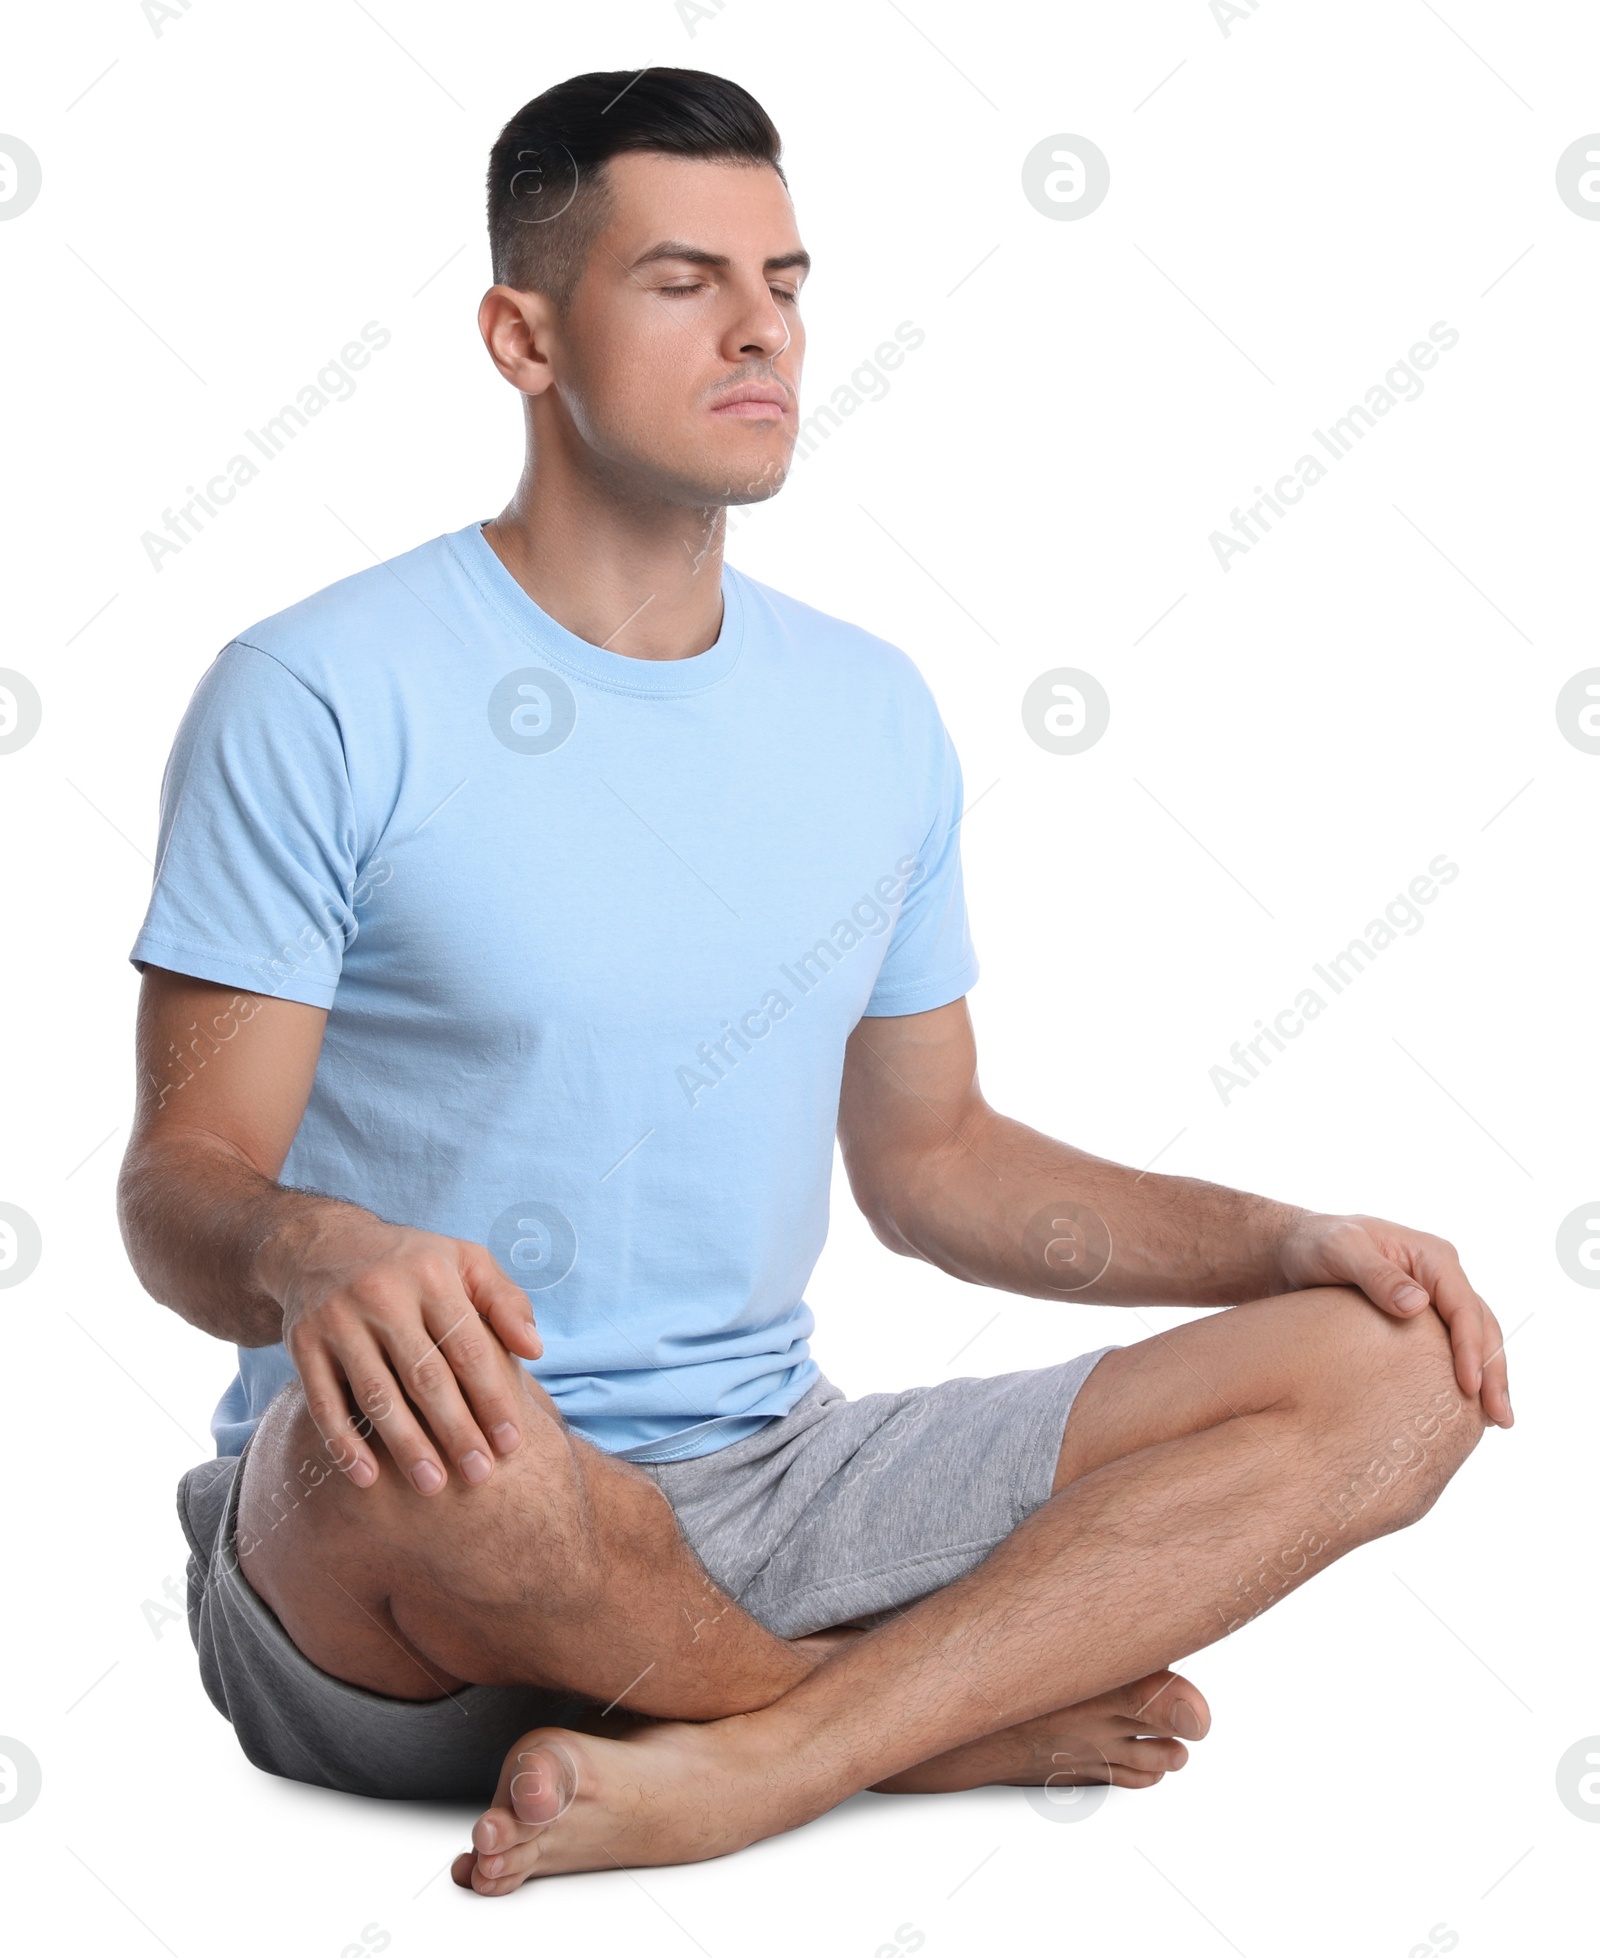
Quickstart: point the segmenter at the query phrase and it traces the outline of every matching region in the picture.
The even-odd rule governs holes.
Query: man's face
[[[592,247],[552,349],[553,388],[582,443],[615,470],[617,484],[699,507],[761,501],[781,487],[794,445],[804,336],[797,299],[807,266],[786,187],[771,167],[678,159],[653,152],[614,157],[607,166],[612,213]]]

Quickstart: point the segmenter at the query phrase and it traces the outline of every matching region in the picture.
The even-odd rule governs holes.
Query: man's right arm
[[[130,1260],[149,1293],[210,1334],[248,1347],[284,1342],[304,1384],[310,1411],[334,1461],[361,1487],[375,1481],[380,1463],[366,1437],[375,1426],[393,1460],[425,1495],[443,1487],[449,1463],[474,1483],[521,1440],[500,1349],[531,1360],[542,1352],[528,1301],[481,1245],[392,1224],[351,1203],[285,1187],[277,1180],[309,1098],[327,1015],[318,1007],[246,993],[148,966],[138,1011],[136,1115],[119,1189],[119,1212]]]

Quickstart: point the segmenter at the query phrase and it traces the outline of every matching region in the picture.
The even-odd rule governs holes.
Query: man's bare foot
[[[1095,1698],[980,1738],[875,1785],[875,1793],[940,1793],[993,1784],[1065,1786],[1108,1782],[1126,1788],[1147,1788],[1184,1765],[1188,1757],[1183,1741],[1203,1739],[1211,1724],[1210,1710],[1198,1688],[1177,1674],[1165,1670]]]
[[[1165,1669],[1093,1699],[983,1737],[875,1785],[873,1793],[940,1793],[996,1784],[1032,1786],[1110,1784],[1131,1788],[1147,1788],[1187,1763],[1187,1750],[1181,1742],[1203,1739],[1211,1724],[1210,1710],[1198,1687]],[[820,1664],[862,1633],[858,1627],[839,1627],[791,1642]]]
[[[453,1881],[487,1896],[509,1894],[530,1877],[596,1869],[692,1862],[726,1854],[811,1819],[839,1797],[816,1803],[800,1786],[779,1794],[752,1745],[748,1774],[738,1769],[739,1740],[752,1717],[741,1715],[712,1723],[642,1722],[623,1740],[560,1729],[534,1729],[506,1756],[494,1802],[472,1829],[473,1849],[454,1859]],[[1076,1784],[1109,1780],[1121,1786],[1146,1787],[1188,1758],[1177,1733],[1198,1740],[1210,1726],[1209,1708],[1196,1687],[1168,1671],[961,1747],[878,1785],[881,1792],[936,1792],[1002,1781],[1011,1785]]]
[[[750,1793],[762,1784],[752,1746],[750,1763],[733,1771],[737,1734],[751,1716],[739,1715],[712,1723],[656,1722],[640,1725],[624,1740],[552,1728],[532,1730],[513,1747],[502,1769],[494,1803],[473,1827],[473,1850],[456,1857],[451,1869],[454,1882],[484,1895],[507,1895],[530,1877],[578,1871],[693,1862],[725,1854],[814,1817],[819,1806],[759,1810]]]

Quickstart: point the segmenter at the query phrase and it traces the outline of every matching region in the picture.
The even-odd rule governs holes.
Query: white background
[[[1596,1196],[1593,817],[1600,762],[1562,738],[1556,692],[1600,657],[1594,622],[1597,224],[1557,198],[1556,158],[1600,123],[1600,21],[1584,6],[1266,1],[1225,34],[1205,0],[1048,10],[921,0],[807,8],[734,0],[691,33],[670,0],[537,8],[475,0],[192,5],[156,32],[135,0],[19,10],[8,25],[0,123],[43,159],[38,203],[1,229],[9,665],[43,695],[42,732],[0,763],[6,936],[0,1196],[38,1219],[43,1261],[0,1301],[7,1594],[0,1726],[41,1760],[43,1795],[0,1832],[10,1939],[19,1950],[328,1953],[388,1935],[393,1952],[875,1953],[881,1949],[1310,1954],[1577,1951],[1593,1936],[1599,1834],[1557,1800],[1557,1759],[1600,1725],[1595,1659],[1595,1300],[1555,1260],[1557,1225]],[[131,943],[147,892],[160,766],[194,680],[233,632],[338,577],[500,508],[519,467],[519,414],[477,341],[487,148],[515,107],[569,72],[646,63],[708,66],[752,87],[776,118],[815,275],[806,297],[813,405],[908,319],[927,341],[733,536],[729,556],[752,574],[906,645],[933,684],[964,759],[984,1085],[999,1107],[1099,1152],[1332,1208],[1369,1208],[1451,1235],[1508,1330],[1517,1429],[1490,1436],[1421,1527],[1363,1550],[1193,1665],[1217,1721],[1185,1772],[1062,1827],[1013,1790],[854,1802],[795,1835],[705,1867],[549,1881],[495,1903],[456,1893],[441,1872],[470,1818],[307,1791],[257,1774],[202,1695],[185,1628],[158,1608],[185,1555],[170,1505],[232,1360],[143,1296],[120,1251],[111,1197],[130,1106]],[[839,1188],[834,1235],[813,1287],[823,1366],[851,1392],[1044,1363],[1176,1318],[1001,1299],[887,1255]],[[1224,1105],[1207,1074],[1441,851],[1460,877],[1267,1073]],[[196,541],[153,571],[141,538],[371,319],[393,343]],[[1207,540],[1439,320],[1460,343],[1262,543],[1222,571]],[[1045,754],[1022,727],[1024,687],[1064,665],[1092,671],[1112,700],[1110,732],[1083,756]],[[1111,194],[1090,217],[1054,223],[1023,197],[1022,158],[1060,132],[1089,136],[1110,158]]]

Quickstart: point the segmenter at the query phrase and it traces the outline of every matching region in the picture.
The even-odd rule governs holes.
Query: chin
[[[762,442],[738,445],[742,452],[720,456],[706,474],[715,479],[719,501],[731,506],[768,500],[782,488],[792,464],[794,443],[787,431],[770,430]]]
[[[786,481],[790,460],[787,456],[781,459],[775,459],[759,476],[736,482],[731,489],[725,484],[720,486],[716,501],[729,507],[766,501],[777,494]]]
[[[699,508],[729,507],[765,501],[777,494],[787,478],[792,457],[787,449],[783,454],[760,457],[752,455],[718,462],[702,461],[689,473],[684,470],[681,456],[676,473],[681,500]]]

